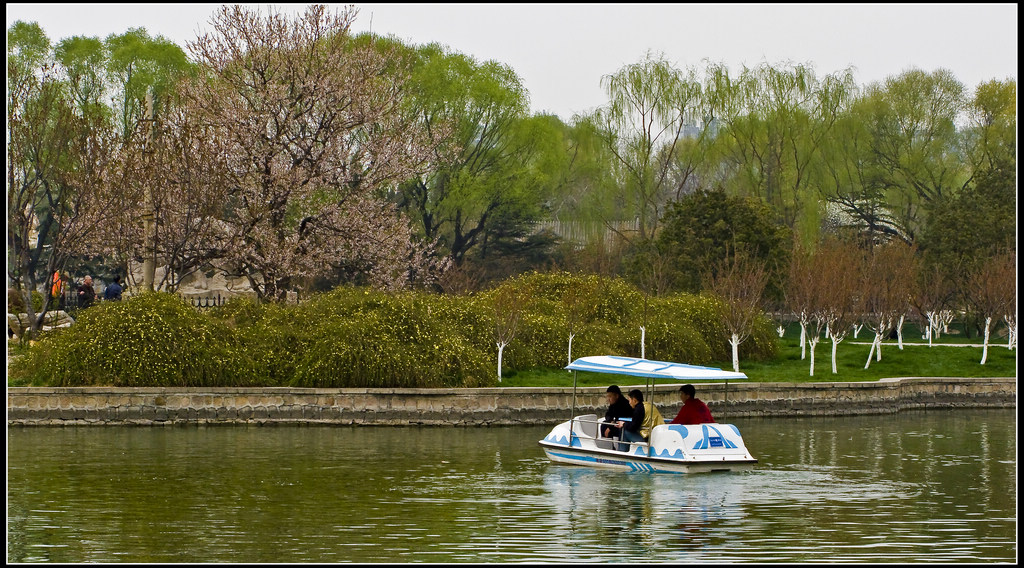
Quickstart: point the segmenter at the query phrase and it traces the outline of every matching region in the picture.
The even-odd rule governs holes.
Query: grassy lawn
[[[800,359],[799,327],[794,324],[789,327],[780,342],[779,358],[771,361],[740,360],[740,370],[755,382],[816,382],[875,381],[882,378],[905,377],[1016,377],[1017,350],[1009,351],[1004,337],[993,338],[999,343],[989,343],[988,359],[985,365],[980,364],[982,352],[980,338],[964,339],[962,334],[944,335],[929,348],[916,327],[904,326],[904,350],[899,350],[896,340],[882,342],[882,361],[873,358],[868,369],[864,369],[873,335],[865,329],[860,332],[858,339],[854,340],[851,333],[839,346],[837,354],[837,374],[831,372],[831,341],[821,340],[815,350],[815,371],[813,377],[809,376],[809,349],[806,360]],[[573,375],[565,370],[536,369],[506,372],[501,385],[511,387],[572,386]],[[580,372],[577,378],[579,386],[597,386],[610,384],[610,375]],[[617,384],[642,384],[644,380],[623,376]],[[707,365],[731,370],[732,361],[718,361]],[[972,343],[978,347],[958,347],[953,344]],[[658,381],[670,384],[678,381]]]

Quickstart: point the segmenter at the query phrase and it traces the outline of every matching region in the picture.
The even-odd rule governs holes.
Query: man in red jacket
[[[695,388],[690,384],[685,384],[680,389],[680,395],[683,405],[677,415],[671,422],[673,424],[680,424],[689,425],[715,422],[706,404],[695,397]]]

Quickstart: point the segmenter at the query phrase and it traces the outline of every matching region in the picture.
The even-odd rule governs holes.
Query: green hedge
[[[294,377],[288,384],[305,387],[413,387],[480,386],[488,384],[488,355],[471,340],[467,331],[481,327],[479,316],[473,313],[473,305],[461,306],[447,298],[420,293],[387,294],[380,292],[343,288],[322,296],[295,310],[306,315],[311,331],[295,369]]]
[[[532,273],[509,279],[490,291],[468,296],[446,296],[421,292],[386,293],[362,288],[344,287],[313,297],[299,305],[263,304],[242,297],[202,313],[169,294],[143,294],[121,302],[105,302],[84,311],[72,327],[46,335],[11,371],[22,381],[48,385],[187,386],[414,387],[488,386],[497,384],[495,325],[510,313],[494,309],[501,298],[515,297],[514,308],[520,310],[518,332],[503,354],[504,371],[566,366],[570,321],[574,322],[573,358],[601,354],[640,355],[640,325],[646,325],[646,357],[697,364],[730,360],[731,354],[721,316],[721,304],[712,297],[684,294],[649,299],[625,281],[588,275]],[[765,360],[775,356],[778,344],[768,320],[762,320],[752,338],[741,345],[741,357]]]
[[[23,369],[33,383],[60,386],[112,385],[117,386],[221,386],[258,384],[252,365],[246,365],[242,345],[226,326],[201,314],[172,294],[154,293],[134,297],[122,302],[106,302],[79,312],[75,325],[48,334],[29,351]]]
[[[239,367],[256,369],[258,384],[268,386],[286,386],[294,375],[303,346],[307,345],[311,333],[309,327],[297,313],[294,307],[277,304],[262,304],[251,298],[242,297],[233,299],[222,306],[210,310],[209,317],[232,330],[235,339],[240,346]]]

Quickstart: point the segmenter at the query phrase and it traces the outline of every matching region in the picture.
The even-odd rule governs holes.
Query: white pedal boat
[[[574,372],[573,418],[556,426],[539,444],[548,458],[555,462],[630,471],[666,473],[690,473],[720,471],[738,471],[752,468],[758,462],[747,449],[738,428],[730,424],[712,423],[693,425],[661,424],[653,427],[647,442],[621,442],[597,436],[605,419],[594,414],[575,416],[575,376]],[[653,378],[668,378],[686,381],[747,379],[746,375],[714,368],[617,356],[597,356],[578,359],[565,368],[575,371],[579,370]],[[615,449],[618,444],[628,444],[628,452]],[[651,381],[648,385],[648,400],[653,390]]]

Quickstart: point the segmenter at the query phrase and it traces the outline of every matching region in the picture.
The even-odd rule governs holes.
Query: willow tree
[[[145,118],[147,93],[153,93],[157,115],[164,113],[165,102],[180,79],[197,72],[194,63],[189,60],[184,50],[172,41],[160,35],[153,37],[143,28],[132,28],[121,34],[111,34],[104,39],[103,43],[106,54],[104,73],[113,89],[112,95],[113,111],[122,134],[126,138],[135,131],[139,121]]]
[[[665,197],[678,202],[687,195],[702,191],[708,191],[725,187],[728,177],[721,163],[726,159],[718,133],[721,125],[720,117],[726,114],[735,89],[726,66],[721,63],[705,62],[700,88],[700,95],[693,103],[693,108],[682,138],[667,157],[673,163],[669,173],[672,179],[669,186],[675,192]],[[700,76],[700,70],[694,74]]]
[[[699,117],[702,84],[693,70],[682,71],[663,57],[648,53],[643,61],[625,66],[614,73],[602,78],[602,86],[610,99],[589,118],[596,127],[595,131],[612,158],[611,171],[616,182],[612,194],[599,197],[604,209],[599,214],[606,223],[626,219],[636,219],[636,232],[642,242],[654,236],[667,196],[675,195],[685,181],[674,175],[672,157],[682,142],[685,125]]]
[[[412,120],[436,142],[429,160],[431,167],[401,183],[397,196],[398,205],[414,222],[427,239],[437,239],[440,252],[448,254],[458,266],[470,251],[483,249],[510,234],[516,237],[527,236],[532,225],[546,214],[544,206],[557,182],[550,171],[562,168],[558,162],[567,158],[560,138],[563,125],[554,117],[528,114],[528,94],[522,80],[510,66],[494,61],[482,61],[435,44],[410,48],[390,38],[380,45],[391,44],[409,57],[406,106]]]
[[[1006,163],[1016,163],[1016,81],[1009,78],[1003,81],[993,80],[979,84],[975,90],[974,96],[967,104],[966,113],[969,121],[964,133],[966,150],[965,154],[970,163],[973,172],[988,171],[995,169]]]
[[[60,64],[64,71],[70,95],[73,99],[75,104],[83,114],[96,112],[103,113],[110,113],[104,99],[107,92],[105,66],[107,55],[102,41],[96,37],[75,36],[61,40],[54,48],[54,57]]]
[[[856,107],[859,118],[866,126],[871,143],[871,159],[863,163],[873,171],[877,188],[885,194],[885,202],[901,232],[907,235],[908,242],[912,242],[924,223],[925,207],[945,197],[952,197],[970,183],[971,174],[960,148],[962,141],[955,122],[962,117],[966,105],[964,87],[948,70],[940,69],[932,73],[914,69],[868,86]]]
[[[854,90],[853,74],[849,69],[818,78],[809,65],[797,64],[773,65],[765,63],[753,68],[744,67],[739,76],[725,84],[729,90],[723,96],[720,136],[727,140],[726,155],[735,168],[730,185],[735,191],[760,198],[771,206],[780,220],[800,234],[816,235],[818,224],[818,199],[812,173],[821,145],[829,136],[836,121],[847,105]]]
[[[819,195],[829,206],[828,220],[839,227],[856,231],[861,239],[874,244],[880,244],[895,238],[902,239],[907,238],[902,224],[898,221],[889,205],[884,176],[884,171],[875,159],[874,138],[869,129],[866,106],[863,100],[858,100],[837,120],[832,130],[832,135],[823,140],[819,149],[820,159],[816,160],[812,173]]]

